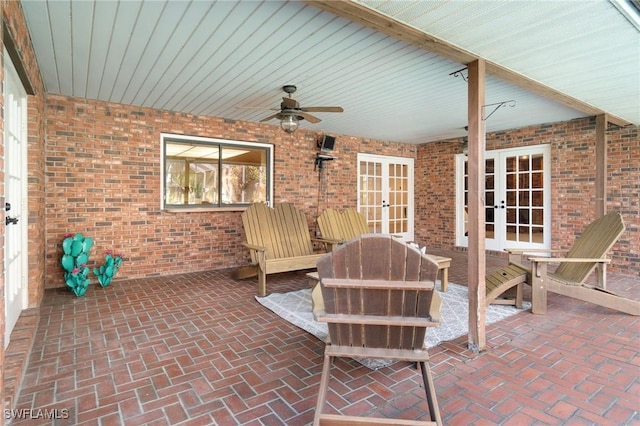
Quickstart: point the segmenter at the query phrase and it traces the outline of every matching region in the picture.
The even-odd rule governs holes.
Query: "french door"
[[[26,149],[27,140],[26,121],[27,106],[26,93],[9,56],[5,50],[4,59],[4,113],[5,185],[5,217],[5,245],[4,249],[5,271],[5,349],[9,343],[11,333],[21,312],[27,307],[26,258],[23,249],[26,245],[27,225],[23,212],[27,211],[26,166],[27,168]]]
[[[550,248],[551,239],[550,234],[551,203],[550,188],[550,148],[547,144],[531,147],[490,151],[485,152],[485,243],[486,249],[499,251],[508,248]],[[468,246],[467,224],[468,188],[468,176],[467,157],[461,154],[457,158],[457,245]]]
[[[358,211],[366,217],[371,232],[391,234],[407,241],[414,241],[414,226],[413,197],[414,191],[413,170],[414,166],[412,158],[384,156],[365,154],[358,154]]]

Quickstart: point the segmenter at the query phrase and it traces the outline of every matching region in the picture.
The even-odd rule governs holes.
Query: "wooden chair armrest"
[[[511,254],[517,254],[538,253],[555,253],[566,252],[566,250],[541,249],[537,249],[533,248],[529,249],[509,248],[507,248],[503,250]]]
[[[393,326],[422,327],[435,327],[439,325],[439,323],[431,320],[430,318],[414,317],[390,316],[363,315],[345,314],[328,314],[320,311],[316,316],[316,321],[337,324],[351,324],[370,325]]]
[[[265,247],[255,245],[247,243],[243,243],[244,246],[251,250],[259,251],[263,252],[267,250],[267,248]]]
[[[599,258],[563,258],[553,257],[555,258],[549,257],[533,257],[528,259],[532,262],[536,262],[557,263],[563,262],[572,263],[589,263],[593,262],[602,263],[611,263],[611,259]]]
[[[357,289],[365,288],[372,289],[383,289],[415,291],[433,290],[436,284],[432,281],[405,281],[379,280],[363,280],[353,279],[331,278],[324,278],[321,282],[323,286],[328,287],[350,288]]]
[[[529,249],[509,248],[504,249],[508,254],[509,263],[514,264],[526,269],[524,261],[526,260],[530,260],[533,258],[541,258],[534,256],[536,255],[547,254],[550,256],[554,253],[565,253],[565,250],[539,249]],[[529,255],[534,255],[532,258],[528,258]]]
[[[337,244],[344,243],[345,241],[341,239],[336,239],[319,237],[315,237],[310,239],[313,240],[311,241],[329,244]]]

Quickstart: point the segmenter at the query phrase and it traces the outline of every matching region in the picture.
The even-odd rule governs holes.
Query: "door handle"
[[[13,218],[8,216],[7,215],[5,219],[5,223],[6,225],[13,224],[17,224],[19,219],[17,218]]]

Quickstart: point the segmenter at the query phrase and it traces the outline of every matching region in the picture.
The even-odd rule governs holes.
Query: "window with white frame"
[[[272,190],[273,146],[269,144],[169,134],[161,134],[162,162],[162,209],[239,207],[258,202],[270,203]]]

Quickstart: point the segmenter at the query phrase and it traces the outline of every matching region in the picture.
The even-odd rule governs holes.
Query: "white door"
[[[406,241],[414,241],[414,221],[413,196],[414,192],[413,171],[413,159],[409,158],[373,155],[369,154],[358,154],[358,211],[366,217],[371,232],[391,234],[399,237]]]
[[[502,251],[506,248],[550,248],[551,240],[550,231],[551,205],[550,186],[550,147],[545,145],[530,147],[490,151],[485,152],[485,245],[488,250]],[[457,245],[468,246],[467,225],[468,179],[467,172],[467,159],[463,154],[457,156],[457,181],[458,185],[457,204]]]
[[[5,348],[9,343],[11,333],[22,310],[27,308],[26,257],[23,253],[23,247],[26,247],[27,223],[26,217],[21,213],[27,211],[26,198],[27,190],[26,168],[27,164],[26,153],[27,148],[26,115],[27,110],[26,99],[26,93],[21,83],[9,56],[5,52],[4,57],[4,121],[5,165],[5,207],[5,246],[4,251],[5,265],[5,311],[6,315],[5,324]]]

